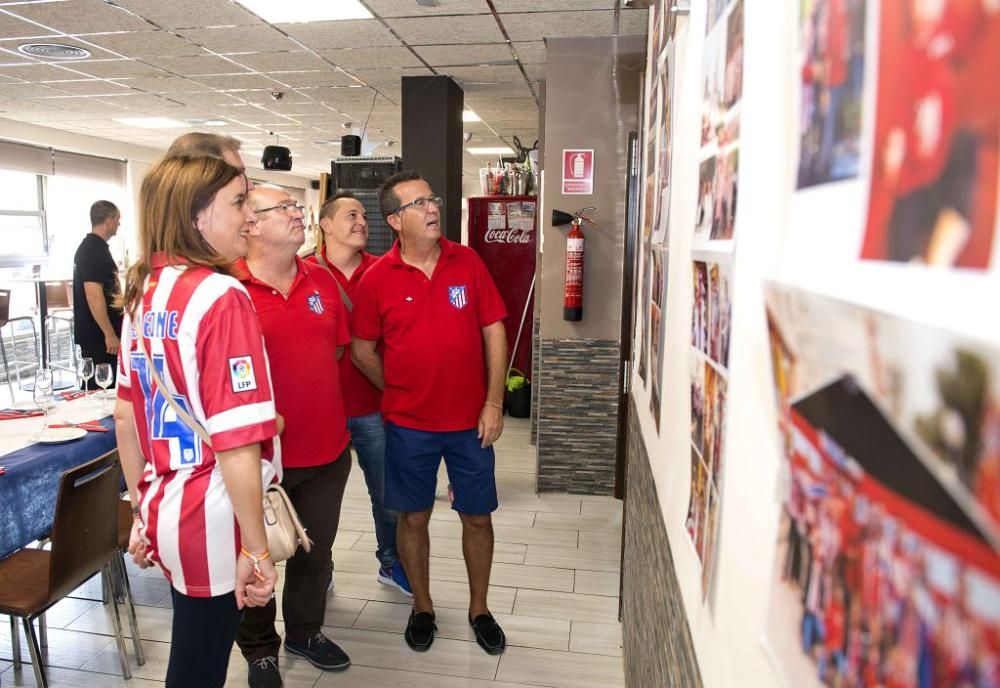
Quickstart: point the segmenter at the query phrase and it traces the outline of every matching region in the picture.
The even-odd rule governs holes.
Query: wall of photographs
[[[1000,47],[1000,5],[978,0],[802,0],[777,7],[759,0],[705,0],[677,18],[664,0],[651,9],[643,123],[645,177],[635,342],[634,396],[704,684],[754,686],[1000,686],[1000,318],[989,317],[1000,286],[996,241],[1000,220],[1000,81],[994,78]]]

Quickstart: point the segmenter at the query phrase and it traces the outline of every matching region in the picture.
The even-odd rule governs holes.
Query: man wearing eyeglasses
[[[390,251],[365,273],[352,314],[352,360],[383,393],[382,412],[385,419],[386,449],[385,506],[399,512],[397,547],[415,598],[404,637],[414,651],[429,650],[436,630],[429,581],[429,521],[434,504],[438,467],[443,456],[454,493],[452,508],[458,512],[463,526],[463,548],[470,585],[469,622],[481,647],[491,655],[504,652],[506,637],[486,606],[494,542],[491,515],[497,506],[493,445],[503,430],[502,399],[506,359],[505,306],[481,259],[470,249],[442,237],[441,200],[426,181],[411,171],[389,177],[379,192],[380,208],[399,239]],[[381,341],[381,356],[375,347]]]
[[[321,632],[325,613],[327,587],[332,575],[332,546],[338,527],[343,496],[351,466],[347,422],[340,387],[338,361],[350,339],[346,310],[333,276],[324,267],[305,262],[296,255],[305,238],[303,207],[282,188],[269,185],[257,185],[247,199],[258,220],[249,232],[247,258],[236,263],[235,273],[247,289],[259,317],[270,364],[276,409],[286,421],[282,442],[283,484],[313,543],[310,553],[300,550],[286,562],[282,598],[286,651],[302,656],[322,670],[343,670],[351,664],[347,655]],[[282,683],[277,660],[280,641],[274,625],[277,604],[272,600],[268,605],[245,611],[236,640],[248,663],[248,681],[251,688],[280,688]]]

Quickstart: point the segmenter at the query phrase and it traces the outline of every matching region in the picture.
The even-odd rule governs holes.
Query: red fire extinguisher
[[[572,227],[567,237],[564,298],[564,321],[582,321],[583,311],[584,245],[585,241],[581,226],[581,219],[577,217],[572,220]]]
[[[558,226],[568,224],[573,225],[567,236],[564,297],[564,321],[581,321],[583,313],[584,253],[584,246],[585,240],[581,225],[585,221],[593,225],[592,221],[582,215],[585,211],[595,209],[590,207],[578,210],[572,215],[557,210],[553,210],[553,224]]]

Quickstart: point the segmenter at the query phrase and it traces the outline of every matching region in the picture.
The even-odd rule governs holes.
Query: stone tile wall
[[[613,492],[617,427],[617,417],[619,345],[617,341],[578,339],[553,339],[541,338],[536,378],[540,397],[537,445],[538,464],[537,487],[540,492],[554,491],[581,494],[608,495]]]
[[[677,580],[661,508],[656,491],[634,401],[630,401],[628,432],[628,458],[624,523],[625,535],[623,565],[623,636],[626,685],[632,688],[664,687],[677,688],[699,688],[703,685]]]

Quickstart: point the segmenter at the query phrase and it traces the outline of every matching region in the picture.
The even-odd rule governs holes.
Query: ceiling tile
[[[433,76],[433,72],[423,67],[416,67],[414,68],[404,68],[392,70],[384,69],[355,69],[350,71],[353,75],[368,85],[375,86],[389,85],[399,87],[402,76]]]
[[[169,94],[170,98],[184,103],[191,107],[207,109],[221,110],[224,105],[229,105],[241,102],[234,96],[237,94],[229,94],[206,90],[201,92],[174,92]]]
[[[78,65],[76,69],[92,76],[104,78],[126,78],[167,76],[166,72],[155,67],[136,60],[112,59],[114,60],[86,61]]]
[[[298,50],[300,51],[269,52],[241,55],[230,55],[229,58],[255,71],[265,72],[272,71],[293,71],[322,70],[333,69],[328,63],[310,52]]]
[[[57,32],[51,30],[37,25],[6,13],[0,12],[0,38],[12,38],[33,37],[57,35]]]
[[[0,116],[9,117],[16,113],[32,114],[64,117],[70,113],[52,100],[44,99],[30,99],[10,98],[4,97],[0,102]],[[5,93],[1,89],[0,94]]]
[[[213,26],[234,25],[244,26],[264,23],[261,19],[237,3],[225,0],[115,0],[117,4],[163,27],[172,29]]]
[[[485,84],[469,82],[463,86],[468,101],[477,102],[483,99],[494,98],[533,98],[527,83],[523,81],[518,82]]]
[[[196,45],[167,31],[159,30],[155,31],[144,31],[116,34],[83,36],[82,38],[89,42],[127,57],[138,58],[204,55],[205,51]]]
[[[139,77],[121,81],[130,87],[151,93],[184,93],[210,90],[210,87],[202,85],[181,77],[167,76],[169,77]]]
[[[220,27],[196,29],[182,29],[178,31],[182,36],[208,49],[218,53],[233,53],[254,51],[265,52],[291,50],[297,47],[289,38],[269,25],[263,24],[254,26],[232,27]]]
[[[546,0],[542,2],[535,0],[494,0],[494,5],[498,13],[523,12],[557,11],[598,10],[614,10],[615,0]]]
[[[310,48],[321,50],[345,48],[380,47],[386,46],[400,47],[400,42],[376,19],[317,22],[305,24],[277,24],[278,27]]]
[[[463,83],[469,82],[478,83],[520,82],[525,79],[516,65],[489,65],[487,66],[459,67],[445,67],[438,71],[449,76]]]
[[[468,38],[470,43],[487,43],[500,42],[504,40],[494,18],[490,15],[471,15],[453,17],[443,20],[439,18],[398,18],[385,20],[408,45],[439,45],[453,43],[457,39]]]
[[[183,103],[169,96],[162,97],[158,95],[148,94],[129,94],[116,99],[119,104],[127,110],[140,110],[149,112],[151,114],[157,114],[166,109],[171,109],[169,116],[184,119],[176,111],[184,106]]]
[[[54,82],[47,85],[62,92],[70,95],[89,96],[98,96],[108,94],[120,94],[129,91],[130,89],[117,83],[96,79],[90,79],[78,81],[68,81]]]
[[[322,56],[337,65],[346,69],[379,69],[422,66],[420,60],[410,49],[401,47],[383,47],[379,48],[363,48],[328,50],[319,51]]]
[[[439,5],[435,7],[423,7],[418,5],[412,0],[367,0],[367,4],[375,14],[381,17],[423,17],[433,15],[488,14],[489,8],[483,0],[439,0]]]
[[[545,70],[546,68],[544,64],[524,64],[524,68],[529,80],[535,82],[544,80],[545,76]]]
[[[192,76],[192,80],[209,87],[222,91],[234,91],[252,89],[265,89],[272,92],[280,87],[276,82],[262,74],[225,74],[227,75],[201,76]]]
[[[428,63],[433,67],[452,65],[470,65],[494,62],[504,62],[513,60],[509,47],[503,43],[494,43],[490,44],[454,45],[434,45],[418,46],[413,49]]]
[[[525,41],[521,42],[515,41],[513,45],[519,60],[524,64],[546,63],[546,47],[543,41]]]
[[[318,86],[346,87],[358,83],[352,77],[338,70],[331,68],[321,70],[299,71],[284,72],[280,71],[267,72],[270,77],[292,88],[297,88]]]
[[[160,68],[181,76],[191,76],[211,74],[223,74],[243,72],[248,70],[222,58],[209,55],[202,56],[166,57],[149,58],[149,62]]]
[[[80,74],[56,64],[44,63],[31,63],[33,64],[13,65],[0,67],[0,74],[24,81],[35,82],[55,81],[86,78]]]
[[[607,36],[613,33],[613,11],[576,11],[574,12],[534,12],[502,15],[501,19],[512,41],[528,41],[554,37],[589,36]]]
[[[7,98],[37,98],[60,95],[60,92],[46,86],[28,83],[21,84],[4,84],[0,85],[0,101]]]
[[[135,31],[150,28],[146,21],[112,4],[97,0],[72,0],[72,2],[55,2],[9,6],[5,9],[22,18],[36,22],[67,34],[121,31]]]

